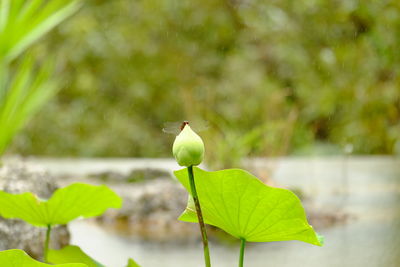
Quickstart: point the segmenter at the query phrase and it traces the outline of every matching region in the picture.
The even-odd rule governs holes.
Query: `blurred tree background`
[[[242,156],[277,156],[291,154],[342,153],[345,144],[351,144],[357,154],[392,154],[400,152],[400,2],[396,0],[323,0],[303,1],[281,0],[194,0],[190,1],[172,0],[115,0],[111,1],[87,0],[79,13],[59,27],[32,49],[33,53],[44,58],[50,55],[58,57],[58,68],[62,70],[63,87],[57,97],[48,103],[17,138],[10,152],[26,155],[104,157],[170,157],[173,137],[160,132],[164,122],[186,119],[201,119],[210,122],[210,128],[201,134],[205,139],[209,162],[218,167],[236,165]]]

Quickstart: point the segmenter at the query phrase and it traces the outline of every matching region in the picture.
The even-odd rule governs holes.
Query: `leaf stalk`
[[[190,183],[191,191],[192,196],[194,201],[197,215],[201,233],[203,244],[204,253],[205,265],[207,267],[211,267],[210,257],[209,252],[208,240],[206,230],[202,213],[199,199],[197,193],[195,183],[193,170],[193,166],[190,166],[186,169],[188,169],[188,174]]]
[[[239,267],[243,267],[244,260],[244,256],[246,241],[244,238],[239,239],[241,240],[240,254],[239,263]]]
[[[51,225],[47,225],[46,238],[45,237],[44,250],[44,262],[47,263],[48,263],[48,253],[50,240],[51,232],[52,228]]]

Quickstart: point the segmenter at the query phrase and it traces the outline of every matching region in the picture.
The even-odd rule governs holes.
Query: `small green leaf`
[[[136,263],[133,259],[129,259],[128,262],[128,263],[127,267],[140,267],[140,265]]]
[[[219,227],[236,238],[243,238],[247,241],[252,242],[263,242],[293,240],[297,240],[320,246],[322,245],[316,233],[308,223],[306,217],[305,212],[298,197],[289,190],[270,187],[264,184],[254,176],[244,170],[236,169],[232,169],[213,172],[208,172],[194,167],[194,173],[197,191],[199,196],[204,218],[206,223],[212,225]],[[184,213],[181,215],[180,220],[191,222],[198,222],[192,199],[189,199],[188,205]],[[183,184],[186,189],[190,192],[190,188],[187,169],[183,169],[174,172],[179,181]]]
[[[12,194],[0,191],[0,215],[5,218],[16,218],[21,219],[35,226],[60,225],[66,224],[71,221],[79,217],[85,218],[98,216],[105,212],[108,208],[121,208],[122,201],[120,197],[105,185],[97,186],[79,183],[76,183],[57,190],[49,200],[42,200],[32,193]]]
[[[59,250],[49,250],[48,259],[50,263],[58,264],[67,263],[74,263],[72,262],[82,263],[86,264],[89,267],[106,267],[93,259],[84,252],[82,251],[80,247],[70,245],[72,246],[66,246],[63,248]]]
[[[33,259],[22,250],[12,249],[14,250],[10,250],[2,251],[0,253],[0,266],[9,267],[49,267],[53,266],[64,267],[88,267],[87,265],[80,263],[74,263],[55,265],[44,264]]]

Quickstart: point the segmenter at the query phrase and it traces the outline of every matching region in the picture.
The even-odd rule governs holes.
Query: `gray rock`
[[[21,161],[16,160],[8,162],[0,168],[0,190],[12,193],[32,192],[45,199],[50,197],[57,188],[55,180],[46,172],[37,166],[29,165]],[[5,219],[0,217],[0,250],[13,249],[23,249],[33,257],[37,259],[42,258],[43,252],[43,245],[45,238],[46,229],[34,227],[20,220],[15,220]],[[66,226],[53,228],[51,239],[51,247],[56,249],[69,244],[69,233]]]
[[[106,183],[135,183],[144,182],[156,179],[163,178],[171,178],[171,174],[167,170],[155,168],[138,168],[130,170],[126,175],[120,172],[113,171],[109,171],[101,172],[93,174],[89,174],[88,177],[97,180],[102,181]]]

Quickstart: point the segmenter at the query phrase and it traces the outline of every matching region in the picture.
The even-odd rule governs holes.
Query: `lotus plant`
[[[183,122],[180,134],[176,137],[173,147],[173,153],[179,165],[184,166],[188,169],[184,169],[173,172],[176,177],[189,193],[189,198],[186,210],[182,214],[179,219],[183,221],[199,223],[204,245],[204,253],[207,267],[210,266],[210,262],[206,232],[204,223],[218,227],[234,237],[240,240],[239,267],[243,267],[246,242],[266,242],[292,240],[297,240],[319,246],[323,245],[323,238],[315,232],[312,226],[308,224],[305,212],[298,197],[292,192],[286,189],[270,187],[266,185],[250,173],[240,169],[231,169],[209,172],[193,166],[200,164],[203,159],[204,145],[201,139],[190,127],[188,122]]]
[[[207,234],[205,226],[201,208],[200,201],[198,197],[193,169],[193,166],[197,166],[203,161],[204,155],[204,144],[200,136],[193,131],[189,125],[189,122],[183,121],[181,128],[181,132],[176,137],[173,146],[173,154],[178,164],[187,168],[187,173],[189,178],[190,190],[195,208],[197,217],[197,221],[199,222],[200,230],[203,243],[204,257],[206,267],[211,267]]]

